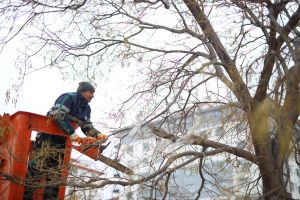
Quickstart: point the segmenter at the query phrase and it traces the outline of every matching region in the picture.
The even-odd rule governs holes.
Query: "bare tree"
[[[177,131],[169,132],[158,127],[155,136],[175,142],[186,134],[185,124],[188,115],[196,110],[203,103],[229,105],[238,108],[242,117],[238,119],[247,125],[247,138],[251,145],[247,150],[227,145],[216,141],[204,140],[198,137],[190,138],[192,146],[201,146],[209,149],[205,152],[198,151],[181,153],[169,158],[161,168],[145,178],[127,181],[104,180],[98,187],[108,184],[131,185],[149,182],[160,176],[166,177],[166,184],[169,177],[176,169],[167,171],[169,164],[179,157],[191,156],[195,159],[224,152],[234,155],[257,165],[262,183],[262,199],[288,199],[288,193],[285,186],[291,175],[284,173],[284,167],[291,153],[299,155],[299,132],[296,131],[300,109],[300,44],[299,33],[300,5],[298,0],[265,0],[257,1],[251,0],[205,1],[201,0],[165,1],[98,1],[90,0],[66,1],[33,1],[5,0],[0,4],[1,20],[8,23],[2,23],[2,44],[5,44],[22,32],[25,36],[26,56],[25,64],[37,56],[43,55],[44,66],[34,65],[29,68],[23,65],[21,69],[24,74],[49,66],[55,66],[64,71],[72,71],[95,79],[94,75],[109,67],[125,66],[139,72],[139,81],[133,87],[133,94],[119,110],[125,115],[140,105],[137,109],[141,110],[144,117],[143,125],[155,120],[167,121],[175,116],[182,116]],[[85,67],[81,67],[83,62]]]

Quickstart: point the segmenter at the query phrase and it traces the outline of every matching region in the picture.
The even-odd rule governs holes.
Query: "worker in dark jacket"
[[[83,144],[90,144],[96,142],[97,140],[106,140],[107,136],[102,134],[95,128],[90,120],[91,109],[88,103],[91,101],[94,96],[95,89],[93,85],[88,82],[80,82],[76,92],[69,93],[65,93],[58,97],[50,111],[46,115],[51,117],[62,131],[73,141]],[[31,183],[39,180],[41,176],[46,176],[46,182],[55,186],[45,187],[45,192],[44,199],[55,199],[57,198],[59,186],[54,183],[60,180],[60,168],[62,167],[66,142],[66,137],[48,134],[46,133],[38,133],[34,145],[34,151],[32,160],[29,163],[27,177],[27,182]],[[32,199],[33,190],[29,187],[25,187],[24,199]],[[78,124],[83,132],[87,137],[80,137],[75,131],[73,125],[74,123]]]

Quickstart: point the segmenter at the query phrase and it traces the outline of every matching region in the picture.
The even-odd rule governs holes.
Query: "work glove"
[[[85,145],[92,144],[96,143],[97,139],[93,137],[81,137],[76,133],[72,133],[74,134],[70,135],[70,138],[72,142],[77,142],[79,144]]]
[[[105,145],[102,143],[105,143],[107,141],[108,137],[106,134],[103,134],[99,132],[97,135],[97,141],[99,141],[101,145],[99,147],[100,154],[101,153],[107,148],[110,143],[110,142]]]
[[[96,138],[92,137],[85,137],[81,138],[81,144],[84,145],[95,144],[97,140]]]
[[[98,141],[102,142],[100,143],[105,143],[107,140],[108,136],[105,134],[100,133],[96,135],[98,136],[96,137]]]
[[[72,142],[76,142],[80,144],[82,142],[81,138],[82,139],[76,132],[70,135],[70,139]]]

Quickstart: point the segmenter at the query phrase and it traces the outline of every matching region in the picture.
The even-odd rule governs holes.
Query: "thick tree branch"
[[[287,38],[290,32],[296,27],[299,22],[300,18],[300,5],[298,8],[286,24],[283,29],[283,30],[277,38],[276,37],[276,25],[274,21],[275,20],[276,20],[280,10],[276,9],[277,4],[270,8],[271,22],[271,27],[269,41],[268,40],[269,45],[269,49],[265,59],[263,70],[262,70],[258,85],[254,99],[260,102],[261,101],[266,97],[268,86],[272,73],[275,61],[276,55],[279,54],[279,51],[286,38]]]
[[[251,101],[251,96],[246,85],[245,84],[236,67],[235,64],[228,54],[219,38],[214,30],[214,29],[205,15],[204,11],[202,11],[196,0],[184,0],[185,3],[193,15],[196,21],[197,22],[213,47],[220,60],[224,63],[224,67],[231,80],[235,87],[233,91],[232,91],[235,95],[241,102],[243,105],[244,103],[244,109],[247,110],[248,108],[247,104],[248,105]]]
[[[232,154],[250,161],[251,162],[258,165],[255,155],[249,152],[239,148],[233,147],[220,143],[205,139],[204,138],[200,136],[192,135],[181,137],[176,136],[170,133],[168,133],[164,130],[160,128],[153,125],[148,125],[152,133],[157,136],[161,138],[170,140],[173,142],[183,142],[192,145],[198,145],[202,146],[206,148],[209,147],[217,149],[223,148],[225,152]]]

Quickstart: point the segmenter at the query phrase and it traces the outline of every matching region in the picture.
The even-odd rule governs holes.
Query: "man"
[[[90,144],[96,142],[97,140],[106,140],[107,136],[102,134],[95,128],[90,120],[91,109],[88,103],[91,101],[94,96],[95,88],[90,82],[80,82],[76,92],[69,93],[65,93],[58,97],[50,111],[46,115],[51,117],[62,131],[73,141],[82,144]],[[31,184],[34,182],[38,182],[42,176],[46,176],[46,183],[53,184],[54,186],[45,187],[45,192],[44,199],[56,199],[58,194],[59,186],[54,183],[60,180],[60,170],[63,164],[64,152],[67,137],[52,135],[45,133],[38,133],[34,145],[34,149],[32,158],[29,162],[27,173],[27,183]],[[32,199],[33,189],[28,186],[25,188],[24,199]],[[88,136],[81,138],[75,131],[73,125],[75,123],[81,127],[82,132]]]

